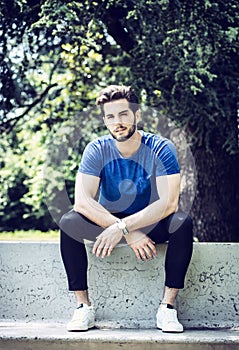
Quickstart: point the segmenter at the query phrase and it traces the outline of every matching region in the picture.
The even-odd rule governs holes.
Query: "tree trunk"
[[[238,192],[239,168],[238,164],[239,162],[238,155],[230,155],[220,148],[215,146],[209,154],[204,148],[195,148],[194,156],[197,172],[197,190],[191,213],[194,223],[194,235],[201,241],[211,241],[226,242],[239,241],[239,200]]]

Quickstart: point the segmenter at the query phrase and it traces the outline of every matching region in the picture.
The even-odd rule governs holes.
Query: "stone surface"
[[[164,258],[167,245],[157,245],[158,257],[150,262],[138,262],[128,246],[119,246],[113,253],[111,259],[98,259],[91,252],[91,245],[89,245],[88,253],[91,261],[90,272],[94,280],[94,289],[90,293],[97,302],[99,319],[109,319],[115,322],[114,326],[133,327],[156,327],[155,316],[163,291],[164,271]],[[239,244],[205,243],[195,243],[192,260],[187,275],[184,290],[180,291],[177,301],[177,308],[180,321],[187,327],[230,327],[239,325]]]
[[[33,322],[29,323],[17,322],[2,322],[0,325],[0,349],[9,350],[9,349],[16,350],[22,349],[27,350],[32,350],[49,349],[53,350],[70,349],[79,349],[83,350],[88,349],[129,349],[129,347],[134,350],[139,349],[150,350],[154,349],[185,350],[191,349],[196,350],[202,349],[207,350],[214,350],[239,349],[239,330],[189,330],[181,334],[167,334],[155,329],[146,330],[146,329],[135,330],[129,329],[104,329],[106,330],[93,329],[87,332],[67,332],[64,325],[59,323]]]
[[[60,256],[58,243],[0,242],[0,251],[1,280],[0,287],[0,318],[14,320],[65,320],[70,318],[75,305],[74,294],[67,291],[67,282]],[[155,315],[162,296],[164,276],[164,256],[167,245],[157,245],[158,257],[148,262],[138,262],[129,246],[121,245],[116,248],[110,257],[105,259],[97,258],[91,254],[91,245],[87,245],[89,257],[89,276],[90,294],[96,309],[97,324],[102,327],[155,328]],[[239,263],[239,243],[195,243],[192,259],[186,280],[185,289],[178,295],[177,306],[179,318],[186,328],[205,327],[211,328],[220,327],[239,327]]]

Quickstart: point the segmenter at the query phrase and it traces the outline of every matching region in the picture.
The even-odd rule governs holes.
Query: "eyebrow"
[[[119,113],[120,114],[125,114],[123,113],[128,112],[128,108],[127,110],[124,110]]]
[[[128,112],[128,108],[127,110],[120,111],[119,114],[120,115],[125,113]],[[113,116],[115,115],[112,114],[107,114],[106,117]]]

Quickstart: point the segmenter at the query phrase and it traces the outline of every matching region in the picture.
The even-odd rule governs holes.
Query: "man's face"
[[[121,99],[115,101],[109,102],[104,104],[104,121],[110,133],[117,141],[122,142],[128,140],[135,132],[137,127],[137,123],[138,115],[134,115],[133,111],[129,107],[129,102],[125,99]]]

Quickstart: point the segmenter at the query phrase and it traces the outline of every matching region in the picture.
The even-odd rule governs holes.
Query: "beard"
[[[134,117],[134,122],[130,128],[129,127],[128,131],[126,135],[120,136],[116,135],[109,130],[109,131],[113,138],[119,142],[123,142],[127,140],[135,133],[137,125],[136,122],[136,117]],[[124,128],[123,125],[116,129]]]
[[[119,142],[123,142],[127,140],[135,133],[136,129],[136,124],[133,124],[128,130],[127,134],[122,136],[118,136],[113,133],[110,131],[109,131],[113,138]]]

